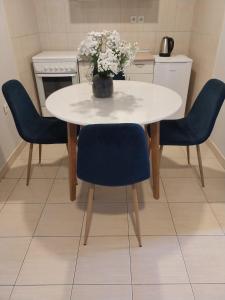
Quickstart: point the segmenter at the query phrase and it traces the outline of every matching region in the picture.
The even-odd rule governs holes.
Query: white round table
[[[46,106],[50,113],[60,119],[70,123],[74,123],[78,125],[120,123],[135,123],[144,125],[157,122],[167,118],[178,111],[182,103],[181,98],[177,93],[167,88],[158,85],[141,82],[129,81],[114,81],[114,93],[112,98],[102,99],[94,98],[92,90],[92,85],[88,83],[84,83],[67,87],[56,92],[49,96],[46,102]]]
[[[57,91],[48,97],[46,101],[46,106],[49,112],[56,117],[68,123],[68,139],[69,161],[70,195],[72,201],[76,196],[76,191],[74,183],[76,179],[76,125],[103,124],[135,123],[143,125],[151,125],[151,137],[153,189],[154,198],[159,198],[159,127],[160,121],[166,119],[178,111],[182,104],[182,99],[177,93],[167,88],[157,85],[148,83],[132,81],[114,81],[114,93],[112,98],[102,99],[98,99],[93,96],[92,87],[91,83],[84,83],[70,86]]]

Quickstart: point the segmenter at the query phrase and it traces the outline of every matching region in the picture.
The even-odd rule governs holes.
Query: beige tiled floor
[[[159,201],[154,200],[148,180],[141,184],[138,189],[143,247],[138,247],[133,228],[131,198],[130,188],[116,188],[96,187],[93,218],[88,245],[83,247],[83,237],[88,187],[87,183],[79,181],[77,202],[73,203],[69,202],[66,148],[62,146],[43,146],[43,165],[38,165],[38,148],[34,147],[34,164],[30,186],[26,187],[25,182],[28,147],[26,147],[0,184],[0,300],[115,300],[225,300],[225,171],[207,146],[203,145],[202,154],[207,187],[202,188],[199,181],[195,150],[191,149],[191,166],[187,165],[186,152],[184,148],[165,147],[161,166],[161,197]]]

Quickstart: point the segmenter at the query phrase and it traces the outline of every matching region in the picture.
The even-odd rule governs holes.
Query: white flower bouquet
[[[101,78],[113,77],[121,72],[124,72],[125,68],[129,66],[133,61],[135,57],[137,50],[137,44],[129,43],[120,39],[120,34],[116,31],[105,31],[101,32],[90,32],[85,40],[81,44],[78,50],[78,57],[81,59],[87,59],[90,63],[90,72],[92,76],[98,74]]]

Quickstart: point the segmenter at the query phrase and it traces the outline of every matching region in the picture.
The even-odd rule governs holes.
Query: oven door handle
[[[54,74],[50,73],[52,74],[35,74],[38,78],[42,78],[51,77],[51,78],[58,77],[74,77],[77,75],[75,74],[64,74],[66,73],[62,74]]]

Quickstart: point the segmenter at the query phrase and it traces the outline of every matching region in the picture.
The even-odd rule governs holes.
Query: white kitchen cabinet
[[[127,80],[138,81],[153,83],[154,69],[154,62],[152,61],[143,61],[141,62],[136,62],[128,68],[125,75]]]
[[[84,61],[80,61],[82,62],[79,62],[79,81],[80,83],[87,82],[88,82],[88,74],[90,67],[89,63]]]
[[[171,117],[171,119],[176,119],[184,117],[186,105],[190,79],[192,64],[192,60],[188,57],[181,55],[176,56],[165,58],[157,56],[155,58],[154,78],[153,83],[161,85],[170,88],[179,93],[182,98],[182,106],[176,114]]]

